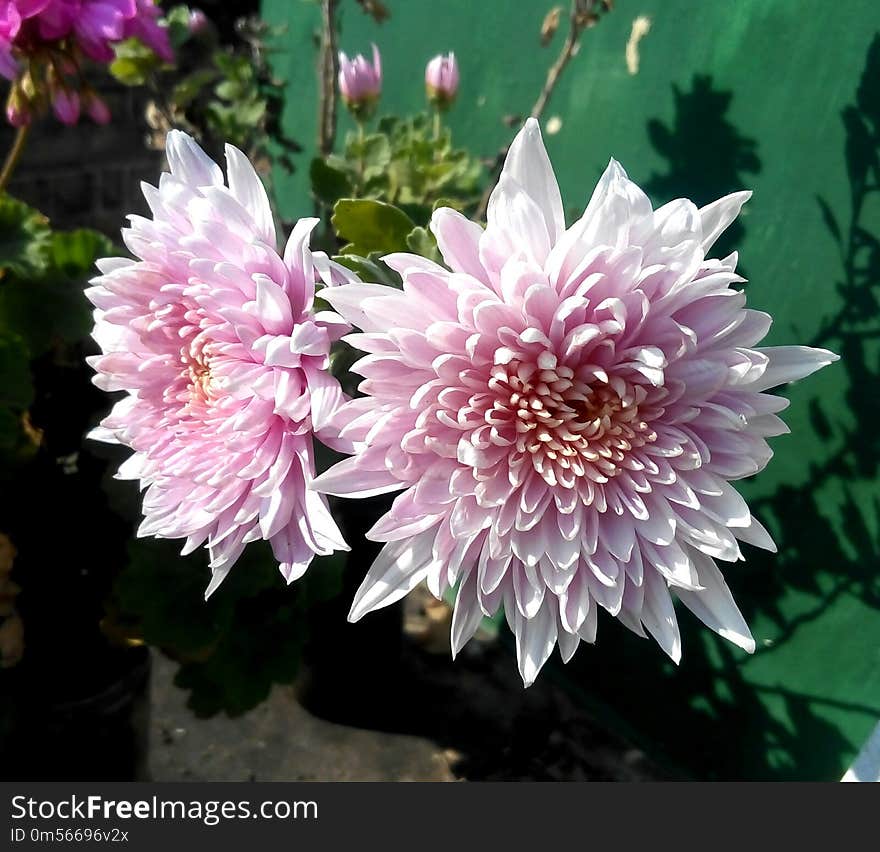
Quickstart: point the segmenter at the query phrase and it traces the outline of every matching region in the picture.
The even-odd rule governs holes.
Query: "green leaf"
[[[384,254],[399,251],[407,251],[407,237],[414,227],[412,220],[400,209],[384,202],[366,199],[348,199],[339,200],[335,205],[331,222],[337,234],[349,243],[343,250],[343,254],[355,254],[365,257],[374,252]]]
[[[179,23],[183,25],[189,26],[190,14],[190,8],[184,4],[180,4],[173,7],[166,13],[165,18],[166,22],[170,25],[172,23]]]
[[[179,5],[171,9],[165,16],[165,21],[167,28],[170,43],[175,51],[187,42],[192,36],[190,29],[190,9],[184,5]]]
[[[463,212],[464,206],[461,200],[442,197],[435,201],[432,206],[432,211],[435,211],[440,208],[451,208],[459,212]]]
[[[162,62],[151,49],[135,38],[130,38],[113,45],[116,57],[109,67],[110,74],[125,86],[137,86],[144,85],[151,73],[161,66]]]
[[[401,120],[394,116],[384,116],[378,120],[378,131],[388,136],[392,136],[399,128]]]
[[[50,261],[56,270],[71,278],[79,278],[92,275],[95,261],[115,253],[114,245],[107,237],[95,231],[87,229],[78,229],[70,232],[56,232],[52,234],[49,251]]]
[[[238,122],[245,127],[253,128],[263,120],[266,112],[266,102],[263,100],[257,100],[250,102],[236,105],[235,109]]]
[[[236,55],[224,50],[214,52],[213,60],[216,67],[228,78],[241,81],[248,81],[253,79],[254,75],[254,70],[248,58]]]
[[[204,591],[210,576],[205,550],[182,559],[178,554],[180,543],[139,539],[129,545],[129,561],[115,582],[113,602],[118,620],[135,628],[147,643],[156,646],[183,663],[175,679],[178,686],[190,690],[189,705],[200,717],[222,712],[235,715],[250,709],[266,697],[274,682],[290,682],[297,673],[305,636],[307,602],[336,594],[335,566],[318,559],[310,572],[330,571],[311,591],[302,582],[287,588],[279,574],[268,543],[258,542],[249,545],[219,589],[205,602]]]
[[[438,263],[442,263],[442,258],[438,249],[435,237],[429,230],[423,227],[416,227],[407,237],[407,245],[411,251],[421,256]]]
[[[358,275],[362,281],[369,283],[378,283],[400,288],[402,287],[402,280],[398,273],[393,270],[380,260],[382,253],[376,252],[367,257],[351,254],[336,255],[333,259]]]
[[[47,219],[37,211],[7,194],[2,194],[0,198],[0,279],[6,271],[25,276],[37,274],[46,267],[45,251],[48,244],[50,232]]]
[[[0,407],[10,407],[23,410],[29,406],[33,398],[33,390],[28,350],[23,339],[12,331],[0,329]]]
[[[312,192],[317,199],[326,204],[332,206],[338,199],[351,196],[353,192],[352,183],[343,166],[336,166],[333,162],[317,156],[310,164],[310,177]]]
[[[186,662],[179,670],[174,681],[178,687],[190,690],[188,705],[197,717],[210,717],[220,712],[235,717],[255,707],[267,698],[274,683],[292,683],[299,671],[306,631],[306,613],[300,602],[303,594],[291,589],[284,589],[285,594],[266,595],[266,601],[246,600],[240,603],[233,628],[222,635],[212,653],[204,660]]]
[[[266,545],[260,543],[248,547],[237,564],[238,571],[232,571],[215,594],[205,602],[204,592],[211,576],[204,550],[185,558],[179,555],[180,543],[149,539],[135,539],[128,544],[128,563],[120,573],[114,588],[115,603],[127,621],[137,622],[145,641],[180,655],[193,654],[211,646],[235,623],[237,603],[280,585],[277,564]]]
[[[174,104],[180,108],[185,108],[193,102],[216,77],[216,72],[209,69],[201,69],[184,78],[173,89],[171,98]]]
[[[215,87],[215,94],[220,98],[227,101],[233,101],[244,97],[248,94],[247,90],[240,82],[233,80],[224,80]]]
[[[129,86],[140,86],[144,85],[149,73],[149,68],[134,59],[122,57],[115,60],[110,64],[109,69],[110,74],[118,81],[124,85]]]
[[[116,254],[112,243],[101,234],[85,229],[69,232],[54,232],[49,235],[44,250],[45,268],[33,276],[14,276],[0,288],[0,329],[15,330],[25,340],[31,358],[36,358],[49,349],[54,341],[76,342],[87,337],[92,326],[91,307],[83,295],[83,290],[87,280],[95,274],[94,263],[99,257]]]
[[[387,166],[391,159],[391,149],[389,141],[385,135],[379,134],[373,134],[365,138],[363,148],[363,156],[366,169],[383,169]]]

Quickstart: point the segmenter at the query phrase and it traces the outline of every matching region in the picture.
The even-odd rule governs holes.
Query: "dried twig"
[[[339,0],[321,0],[322,28],[321,49],[319,61],[319,107],[317,148],[320,154],[325,157],[332,152],[335,139],[337,103],[336,90],[336,80],[338,72],[338,61],[336,41],[336,8]]]
[[[530,117],[540,119],[565,68],[577,51],[581,35],[585,29],[594,25],[598,20],[598,10],[602,7],[606,12],[612,5],[604,0],[572,0],[568,19],[569,25],[565,40],[560,51],[555,60],[548,70],[545,82],[530,112]],[[497,153],[490,169],[490,180],[482,197],[476,215],[479,220],[485,217],[490,196],[510,147],[509,143]]]
[[[364,12],[374,19],[376,23],[381,24],[390,17],[390,12],[381,0],[356,0]]]

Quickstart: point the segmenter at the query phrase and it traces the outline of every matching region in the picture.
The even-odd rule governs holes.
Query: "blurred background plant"
[[[284,28],[269,28],[255,13],[235,19],[231,29],[218,27],[202,10],[176,4],[165,17],[170,41],[178,57],[173,66],[164,63],[142,43],[132,39],[116,44],[116,55],[109,72],[125,86],[146,86],[151,96],[147,109],[147,119],[152,129],[149,145],[162,151],[166,132],[172,128],[182,129],[194,136],[215,159],[221,157],[224,144],[229,143],[244,151],[264,178],[269,174],[270,145],[278,165],[289,172],[294,169],[293,156],[301,149],[296,141],[283,132],[278,121],[282,103],[283,81],[274,76],[270,68],[268,40],[283,38]]]

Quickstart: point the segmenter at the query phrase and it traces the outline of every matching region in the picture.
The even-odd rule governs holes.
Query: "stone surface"
[[[531,689],[523,689],[511,652],[491,637],[469,646],[454,664],[433,638],[410,633],[399,662],[372,671],[369,687],[346,688],[352,680],[344,675],[324,681],[325,674],[307,671],[295,686],[275,686],[268,699],[241,717],[198,719],[186,705],[187,693],[172,684],[178,665],[154,652],[153,659],[149,766],[153,780],[206,780],[437,781],[474,780],[513,781],[660,780],[671,777],[630,744],[604,729],[549,678],[540,679]]]
[[[367,781],[371,780],[438,781],[454,780],[447,759],[439,748],[425,738],[364,730],[325,721],[310,715],[297,701],[292,687],[275,687],[268,700],[240,718],[220,717],[198,720],[186,706],[186,693],[171,683],[178,666],[156,652],[153,659],[150,764],[151,779],[158,781],[200,781],[205,780],[254,781]]]

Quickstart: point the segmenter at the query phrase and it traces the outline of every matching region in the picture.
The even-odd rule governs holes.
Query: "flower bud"
[[[105,125],[109,123],[111,119],[111,114],[106,102],[95,93],[89,93],[85,102],[85,110],[91,120],[96,124],[101,125]]]
[[[459,82],[459,72],[455,54],[451,52],[445,55],[437,55],[426,65],[425,76],[426,92],[429,101],[442,109],[447,108],[453,101],[457,93]]]
[[[200,9],[192,9],[189,16],[188,27],[190,34],[197,35],[203,32],[209,25],[209,21],[205,13]]]
[[[18,128],[30,124],[32,117],[28,101],[21,89],[19,85],[13,85],[8,98],[6,106],[6,114],[7,120],[11,126]]]
[[[54,91],[52,99],[52,110],[58,120],[64,124],[70,126],[76,124],[79,118],[80,112],[80,98],[76,91],[63,87],[59,87]]]
[[[32,74],[30,68],[20,76],[18,81],[24,95],[29,101],[33,101],[37,99],[39,94],[37,81]]]
[[[380,96],[382,83],[381,60],[378,48],[373,44],[373,60],[372,65],[361,53],[350,60],[345,53],[339,53],[339,73],[338,77],[339,89],[343,99],[350,110],[359,119],[367,117],[374,107]]]

